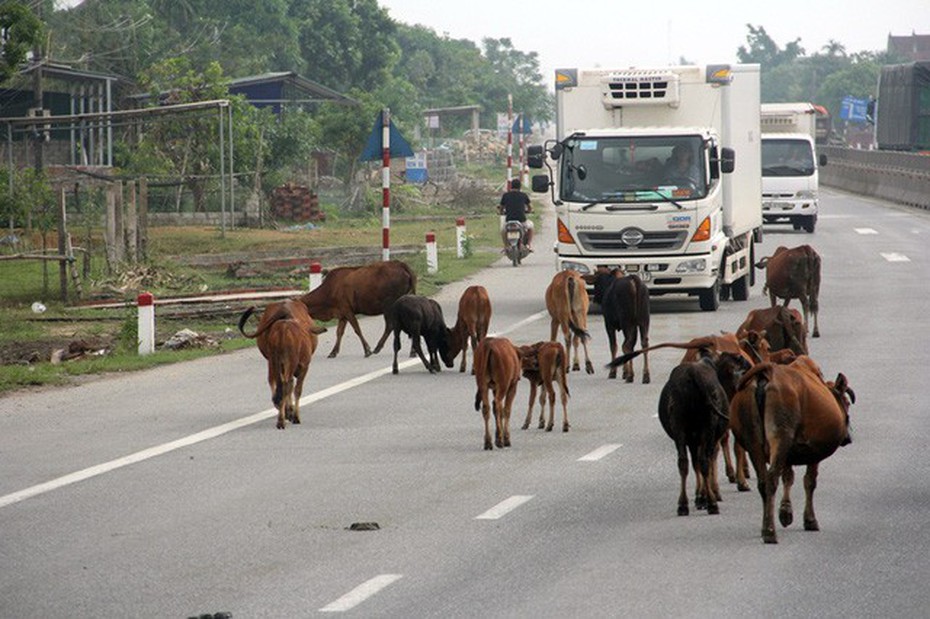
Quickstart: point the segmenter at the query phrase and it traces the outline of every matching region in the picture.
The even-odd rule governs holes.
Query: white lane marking
[[[475,517],[475,519],[482,519],[489,520],[498,519],[535,497],[532,495],[515,495],[503,501],[480,515]]]
[[[233,431],[265,420],[277,415],[277,410],[272,408],[173,441],[142,450],[132,454],[80,470],[10,494],[0,496],[0,508],[17,503],[26,499],[136,463],[220,436]],[[300,401],[303,406],[361,385],[392,372],[392,367],[386,367],[305,396]],[[533,315],[510,326],[500,333],[508,333],[543,317],[548,313],[544,311]],[[420,363],[418,357],[398,362],[399,370]]]
[[[597,461],[608,455],[622,446],[622,444],[607,444],[581,457],[576,461],[583,462],[581,461],[588,462]]]
[[[371,579],[363,583],[333,602],[319,609],[320,612],[344,612],[349,610],[366,600],[388,586],[403,577],[399,574],[382,574]]]
[[[910,260],[906,255],[894,252],[887,253],[881,253],[882,257],[889,262],[909,262]]]
[[[878,233],[877,231],[871,228],[854,228],[855,232],[861,235],[877,235]]]

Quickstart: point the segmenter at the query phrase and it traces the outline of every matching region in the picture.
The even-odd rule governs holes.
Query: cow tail
[[[810,267],[811,271],[809,275],[811,279],[809,287],[809,306],[811,311],[815,314],[819,311],[819,291],[821,276],[821,258],[816,252],[812,251],[810,258]]]
[[[283,362],[279,359],[275,358],[273,362],[273,371],[276,377],[276,382],[272,398],[273,403],[276,408],[280,408],[284,395],[284,389],[287,378],[284,371]]]
[[[489,381],[492,375],[491,370],[491,363],[492,357],[489,347],[485,347],[482,351],[482,356],[479,364],[479,358],[472,359],[474,367],[483,366],[484,374]],[[476,411],[481,411],[481,389],[479,386],[476,391],[474,407]]]
[[[569,328],[573,334],[583,339],[589,339],[590,335],[587,331],[578,326],[574,318],[575,311],[574,306],[575,287],[576,283],[575,278],[569,277],[567,283],[567,293],[569,305]]]
[[[255,306],[251,306],[242,314],[238,322],[238,327],[240,331],[244,336],[249,338],[253,338],[257,336],[257,331],[252,334],[247,333],[244,329],[246,323],[249,318],[255,310]]]
[[[409,282],[408,284],[409,288],[409,294],[416,294],[417,280],[417,276],[410,266],[405,263],[403,263],[408,276]]]

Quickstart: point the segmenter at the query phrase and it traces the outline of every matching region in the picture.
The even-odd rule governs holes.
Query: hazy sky
[[[676,65],[681,57],[698,64],[735,62],[738,47],[747,44],[748,25],[762,26],[780,48],[797,38],[808,55],[818,52],[832,39],[842,44],[848,53],[886,50],[888,35],[930,34],[930,0],[880,0],[873,2],[842,0],[646,0],[634,3],[615,0],[538,0],[529,3],[504,0],[378,0],[396,21],[430,27],[439,34],[480,43],[483,37],[510,38],[517,50],[538,52],[545,82],[550,82],[555,68]]]

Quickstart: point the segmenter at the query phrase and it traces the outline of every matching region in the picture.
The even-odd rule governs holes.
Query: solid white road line
[[[333,602],[319,609],[320,612],[344,612],[349,610],[366,600],[391,584],[403,577],[399,574],[383,574],[373,578],[358,586],[354,589]]]
[[[881,253],[882,257],[889,262],[910,262],[910,259],[906,255],[894,252],[887,253]]]
[[[277,415],[277,410],[272,408],[188,436],[97,465],[0,497],[0,508],[81,481],[133,464],[220,436],[230,432],[268,419]],[[360,376],[303,397],[300,402],[304,406],[361,385],[392,372],[391,366]],[[499,333],[509,333],[548,314],[544,311],[532,315],[512,325]],[[398,362],[399,370],[420,363],[418,358]]]
[[[598,461],[616,450],[622,446],[622,444],[607,444],[577,459],[578,462],[589,462]]]
[[[877,231],[871,228],[854,228],[855,232],[861,235],[877,235],[878,233]]]
[[[515,495],[503,501],[475,518],[476,519],[492,520],[500,518],[518,507],[534,498],[533,495]]]

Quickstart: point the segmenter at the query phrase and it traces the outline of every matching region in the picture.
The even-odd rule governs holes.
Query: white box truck
[[[816,156],[817,114],[814,104],[805,102],[790,103],[767,103],[761,105],[762,155],[762,198],[763,220],[767,223],[790,222],[795,230],[803,229],[810,233],[814,232],[817,220],[819,201],[819,180],[818,167],[826,164],[826,155]]]
[[[654,295],[677,293],[697,296],[702,310],[716,311],[721,298],[747,299],[753,281],[753,247],[762,232],[759,106],[760,102],[759,64],[616,69],[556,70],[556,138],[530,150],[530,167],[547,167],[550,173],[533,177],[533,191],[552,192],[557,218],[557,268],[590,273],[601,267],[619,267],[644,279]]]

